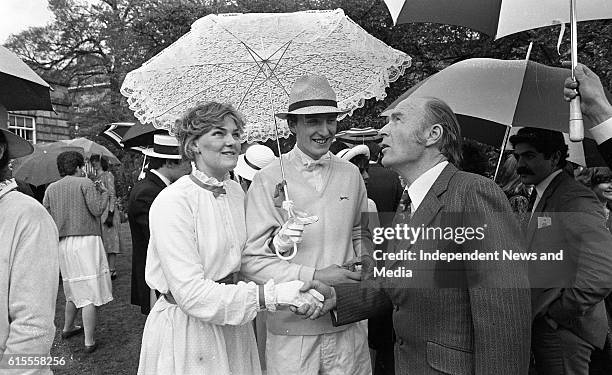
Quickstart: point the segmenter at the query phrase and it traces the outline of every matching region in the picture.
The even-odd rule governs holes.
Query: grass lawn
[[[51,356],[62,356],[66,358],[66,365],[59,367],[51,367],[55,374],[133,374],[137,372],[142,334],[146,317],[140,313],[140,307],[130,305],[131,262],[131,240],[128,223],[123,223],[121,227],[121,243],[122,253],[117,258],[117,266],[118,278],[113,281],[113,294],[114,300],[107,304],[98,308],[97,313],[96,342],[98,346],[97,350],[89,355],[84,352],[84,336],[80,335],[64,340],[60,337],[64,321],[64,307],[65,301],[61,282],[58,293],[55,320],[56,334],[51,351]],[[81,325],[81,316],[79,312],[76,324]]]

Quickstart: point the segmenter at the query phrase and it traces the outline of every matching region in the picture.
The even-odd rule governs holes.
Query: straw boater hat
[[[7,147],[8,151],[9,159],[14,159],[29,155],[34,151],[32,144],[23,138],[5,129],[0,128],[4,136],[7,143]]]
[[[245,153],[240,155],[238,159],[237,165],[234,170],[235,173],[241,177],[251,181],[253,180],[255,173],[267,166],[269,164],[277,159],[272,150],[266,146],[258,144],[254,144],[247,149]]]
[[[336,154],[336,156],[344,160],[350,161],[353,158],[358,155],[365,155],[369,160],[370,154],[369,148],[365,145],[357,145],[353,147],[341,150]]]
[[[153,143],[153,147],[143,150],[142,153],[147,156],[152,157],[166,159],[182,159],[179,150],[179,145],[178,141],[176,137],[165,134],[154,134]]]
[[[336,113],[340,114],[348,112],[338,109],[336,94],[325,77],[318,75],[309,75],[300,77],[296,80],[292,88],[288,104],[288,112],[280,112],[275,114],[278,118],[286,119],[288,114],[309,114]]]

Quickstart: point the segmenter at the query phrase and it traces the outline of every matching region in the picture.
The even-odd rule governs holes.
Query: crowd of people
[[[605,374],[611,371],[612,283],[612,173],[609,168],[586,168],[575,178],[566,168],[567,146],[560,131],[524,127],[508,140],[514,151],[505,154],[496,180],[462,170],[462,130],[450,106],[438,99],[409,97],[380,115],[387,117],[380,144],[349,146],[335,141],[339,110],[335,93],[324,76],[300,76],[292,87],[287,110],[275,115],[286,121],[297,142],[280,160],[266,145],[252,145],[242,152],[241,141],[245,125],[242,114],[229,104],[210,102],[192,107],[177,124],[176,136],[155,133],[151,147],[144,152],[150,161],[144,177],[131,189],[127,207],[132,243],[131,301],[147,316],[139,359],[138,374],[261,374],[380,374]],[[84,333],[85,352],[95,352],[96,308],[112,300],[112,281],[116,276],[116,254],[120,252],[118,233],[120,222],[112,176],[104,158],[91,158],[96,176],[85,177],[83,155],[69,150],[56,158],[61,179],[48,186],[42,204],[19,192],[10,174],[9,160],[33,152],[30,143],[0,128],[0,238],[0,310],[0,353],[4,357],[27,353],[48,354],[55,333],[53,319],[60,272],[66,301],[62,338]],[[595,126],[590,130],[606,163],[612,165],[612,110],[598,76],[581,64],[575,70],[577,82],[567,79],[563,93],[567,101],[580,94],[583,113]],[[521,254],[565,252],[561,270],[548,262],[495,261],[411,262],[395,257],[409,250],[455,254],[511,250]],[[390,239],[382,244],[372,241],[376,230],[404,225],[419,228],[487,228],[481,240],[419,237]],[[415,277],[398,277],[395,270],[414,269]],[[78,310],[82,310],[83,328],[74,324]],[[49,373],[48,365],[29,372]]]

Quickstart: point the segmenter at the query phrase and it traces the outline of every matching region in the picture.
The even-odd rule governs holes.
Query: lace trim
[[[155,127],[165,129],[174,134],[175,123],[181,119],[186,110],[201,102],[214,101],[231,103],[244,115],[247,125],[242,141],[263,142],[276,138],[275,121],[278,126],[279,137],[286,138],[291,134],[285,121],[277,120],[272,114],[287,109],[289,92],[296,79],[305,74],[320,74],[326,76],[337,94],[339,108],[349,111],[338,119],[352,114],[370,98],[386,99],[386,88],[401,76],[411,64],[411,58],[403,52],[392,48],[375,38],[346,16],[341,9],[331,11],[312,11],[283,14],[239,14],[209,15],[195,22],[191,31],[142,66],[127,75],[121,89],[136,117],[143,123],[152,123]]]
[[[220,181],[214,177],[210,177],[203,172],[198,169],[197,168],[195,162],[191,161],[192,172],[193,176],[203,183],[205,184],[222,187],[223,186],[223,182],[229,178],[229,174],[225,175],[222,182]]]
[[[16,182],[15,179],[6,179],[8,180],[0,181],[0,198],[1,198],[8,193],[14,189],[18,187]]]

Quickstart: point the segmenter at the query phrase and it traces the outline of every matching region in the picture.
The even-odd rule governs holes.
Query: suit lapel
[[[449,182],[453,175],[457,172],[457,168],[453,165],[450,162],[444,169],[434,183],[417,209],[412,216],[408,223],[409,227],[417,227],[422,225],[427,226],[437,215],[444,206],[441,201],[441,196],[448,188]],[[408,241],[399,241],[395,240],[391,247],[392,251],[396,251],[399,245],[404,249],[408,250],[417,242],[411,243]],[[401,220],[394,219],[394,224],[401,224]],[[393,265],[401,261],[396,261],[391,264]]]
[[[528,249],[530,249],[532,244],[533,238],[535,234],[537,227],[537,214],[543,212],[544,212],[547,202],[554,193],[556,189],[563,181],[565,177],[569,177],[563,172],[561,172],[553,179],[544,192],[542,197],[539,201],[532,215],[527,228],[527,239]]]

